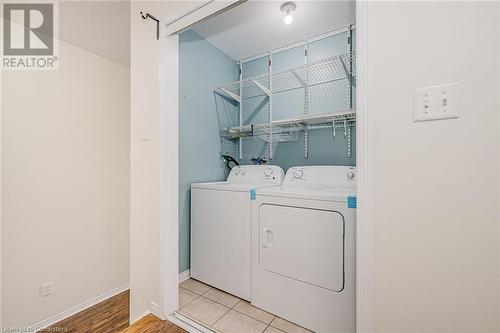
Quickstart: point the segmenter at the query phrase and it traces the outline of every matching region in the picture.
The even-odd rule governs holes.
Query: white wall
[[[161,52],[156,37],[156,23],[151,20],[143,20],[140,15],[141,11],[152,14],[164,22],[170,23],[161,36],[174,33],[185,26],[229,5],[235,1],[220,1],[207,5],[207,1],[133,1],[131,5],[131,191],[130,200],[131,212],[130,225],[130,281],[131,287],[130,318],[131,324],[150,312],[162,317],[175,308],[177,288],[172,282],[177,280],[177,243],[168,240],[172,234],[177,234],[177,225],[168,223],[177,222],[177,196],[178,190],[177,165],[178,161],[177,146],[177,115],[170,112],[177,112],[177,57],[178,43],[176,37],[168,38]],[[148,129],[150,133],[150,140],[141,140],[142,129]],[[160,67],[159,56],[160,52],[169,57],[162,65],[160,78]],[[200,9],[186,17],[176,20],[195,9]],[[159,128],[161,128],[162,146],[159,145]],[[160,247],[160,231],[164,239]],[[164,265],[160,271],[160,259]],[[163,168],[160,178],[160,164]],[[163,281],[160,288],[159,280]]]
[[[129,85],[130,69],[125,66],[71,44],[60,41],[59,70],[40,72],[2,72],[2,244],[2,326],[7,327],[23,327],[37,323],[110,290],[129,283]],[[41,298],[40,285],[46,282],[54,282],[54,295]]]
[[[59,38],[68,42],[74,43],[80,47],[89,50],[97,54],[130,67],[130,1],[126,0],[109,0],[105,1],[93,0],[83,0],[79,1],[75,0],[62,0],[59,4],[59,25],[61,28],[59,32]]]
[[[371,295],[373,302],[373,329],[378,332],[499,332],[499,294],[499,106],[499,4],[495,2],[368,2],[367,7],[367,94],[368,132],[367,179],[369,191],[367,197],[367,220],[374,232],[369,238],[373,285]],[[412,122],[413,89],[456,81],[460,83],[460,119],[417,123]]]
[[[185,13],[200,4],[200,2],[182,1],[159,2],[155,1],[133,1],[131,5],[131,142],[130,209],[130,276],[131,293],[130,310],[130,322],[133,323],[149,312],[157,313],[157,308],[150,304],[159,305],[159,204],[159,155],[158,134],[160,93],[159,88],[159,43],[156,39],[156,26],[154,21],[141,19],[140,11],[148,12],[167,22]],[[141,127],[150,129],[151,140],[141,141],[140,137]],[[177,156],[172,156],[172,162],[177,164]]]

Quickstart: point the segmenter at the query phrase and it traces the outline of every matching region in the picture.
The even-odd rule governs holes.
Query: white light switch
[[[141,127],[140,130],[140,141],[150,141],[152,139],[150,129],[149,127]]]
[[[454,118],[458,118],[458,83],[451,83],[451,84],[415,89],[414,121],[423,121],[443,119]]]

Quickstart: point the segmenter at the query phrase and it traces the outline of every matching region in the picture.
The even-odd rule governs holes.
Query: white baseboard
[[[189,279],[190,277],[190,271],[189,269],[184,271],[179,274],[179,283],[181,283]]]
[[[146,311],[142,314],[135,318],[130,318],[129,323],[130,321],[130,326],[131,326],[146,316],[151,314],[151,313],[150,309]]]
[[[76,306],[66,310],[60,313],[42,321],[33,325],[28,328],[27,332],[35,332],[53,325],[67,318],[91,307],[97,304],[121,293],[129,289],[129,284],[126,284],[106,292]]]
[[[151,302],[150,305],[150,313],[156,316],[156,317],[161,318],[159,306],[157,303],[153,302]]]
[[[159,318],[163,318],[163,317],[160,312],[160,308],[158,304],[154,302],[150,302],[149,313],[154,315]],[[179,283],[181,283],[189,279],[190,277],[190,271],[189,269],[179,273],[179,278],[178,276]]]

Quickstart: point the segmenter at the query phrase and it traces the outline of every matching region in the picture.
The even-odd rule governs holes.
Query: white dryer
[[[244,299],[250,300],[250,277],[251,265],[250,261],[251,243],[251,201],[252,189],[281,184],[285,173],[281,167],[270,165],[246,165],[233,167],[226,182],[196,183],[191,185],[191,262],[190,273],[191,277]]]
[[[287,172],[282,186],[258,189],[252,207],[252,304],[314,331],[323,333],[342,332],[355,332],[355,208],[355,167],[339,166],[308,166],[290,168]]]

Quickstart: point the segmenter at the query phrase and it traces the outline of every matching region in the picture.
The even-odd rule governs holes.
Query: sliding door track
[[[170,315],[167,319],[176,325],[184,329],[190,333],[214,333],[214,331],[207,327],[203,325],[202,325],[186,316],[181,314],[178,312],[174,312],[174,313]]]

